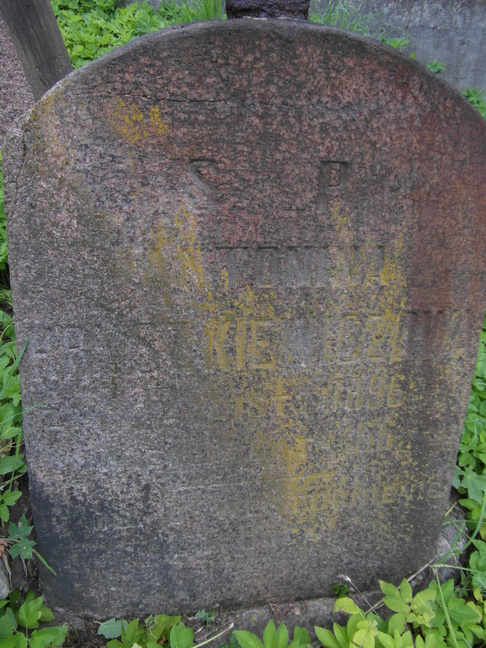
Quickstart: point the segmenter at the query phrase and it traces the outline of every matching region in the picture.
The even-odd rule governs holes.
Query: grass
[[[339,0],[329,0],[322,11],[318,11],[314,0],[312,7],[309,12],[309,21],[327,26],[350,31],[369,37],[372,35],[370,26],[372,17],[370,14],[364,16],[358,6]]]
[[[319,628],[318,636],[323,647],[407,648],[412,645],[421,648],[455,648],[486,644],[486,524],[484,520],[486,505],[486,326],[482,332],[478,357],[465,424],[460,444],[454,484],[460,502],[467,512],[467,524],[471,537],[467,566],[461,569],[459,586],[451,582],[430,586],[423,592],[412,594],[405,578],[399,588],[383,583],[384,605],[394,613],[386,622],[372,611],[362,611],[345,595],[337,600],[336,609],[349,615],[346,626],[334,625],[334,633]],[[11,510],[22,496],[17,483],[26,470],[23,454],[21,394],[17,370],[21,355],[17,353],[8,271],[7,244],[3,206],[2,179],[0,173],[0,475],[3,480],[0,489],[0,519],[11,555],[29,559],[35,552],[28,522],[24,517],[14,526],[10,520]],[[171,1],[156,11],[146,3],[120,8],[115,0],[51,0],[74,67],[78,67],[135,37],[169,25],[215,18],[224,18],[220,0],[202,0],[191,6]],[[58,645],[65,639],[65,630],[46,632],[37,629],[40,623],[51,618],[40,598],[15,592],[0,603],[0,648],[46,648]],[[147,648],[154,648],[165,642],[171,648],[191,648],[194,638],[181,623],[180,618],[159,616],[146,619],[143,623],[114,620],[101,625],[110,634],[111,648],[131,648],[134,639]],[[358,10],[343,3],[331,1],[323,14],[311,12],[310,21],[351,30],[366,36],[371,36],[370,16],[361,16]],[[256,637],[240,632],[229,638],[229,648],[261,648],[262,644]],[[285,631],[268,627],[264,648],[287,647]],[[486,105],[482,91],[471,89],[463,93],[486,119]],[[434,571],[451,560],[450,554],[431,567]],[[303,630],[294,646],[307,644],[307,636]],[[340,595],[346,594],[346,588],[340,587]],[[433,62],[437,72],[441,63]]]

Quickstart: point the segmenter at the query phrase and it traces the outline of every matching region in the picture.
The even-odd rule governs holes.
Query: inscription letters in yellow
[[[340,524],[340,516],[363,505],[363,497],[372,506],[374,519],[368,523],[378,531],[391,501],[406,501],[416,475],[406,467],[412,462],[410,443],[401,431],[401,411],[407,394],[414,388],[407,381],[402,365],[411,334],[420,335],[421,320],[407,314],[405,274],[402,269],[400,240],[390,249],[354,245],[352,230],[335,205],[333,216],[335,241],[326,251],[325,267],[328,281],[324,289],[323,274],[307,295],[307,305],[285,296],[302,284],[292,285],[288,274],[275,274],[274,251],[270,249],[260,255],[258,289],[248,285],[236,292],[229,285],[227,269],[221,268],[219,277],[210,276],[199,244],[197,218],[184,206],[170,226],[161,224],[154,234],[146,254],[143,286],[160,282],[166,292],[177,291],[180,321],[194,321],[193,347],[200,352],[207,375],[215,385],[214,420],[224,427],[227,439],[246,437],[251,458],[261,469],[261,479],[287,530],[318,542]],[[403,466],[402,473],[376,477],[376,489],[368,488],[365,495],[355,482],[354,474],[373,471],[386,456]],[[291,252],[292,263],[297,263],[298,251]],[[287,277],[281,286],[275,283],[278,276]]]

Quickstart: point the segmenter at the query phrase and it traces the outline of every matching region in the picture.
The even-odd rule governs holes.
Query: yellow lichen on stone
[[[168,290],[172,287],[176,286],[186,290],[206,291],[200,246],[196,240],[195,229],[196,225],[194,215],[188,211],[186,207],[182,206],[180,212],[175,215],[173,228],[164,223],[159,224],[153,236],[153,240],[147,254],[147,268],[143,284],[156,280],[161,281],[165,284]]]
[[[116,132],[133,144],[149,138],[163,138],[169,134],[169,125],[161,119],[159,107],[155,106],[151,108],[148,117],[144,113],[135,102],[128,103],[119,97],[110,115],[109,121]]]

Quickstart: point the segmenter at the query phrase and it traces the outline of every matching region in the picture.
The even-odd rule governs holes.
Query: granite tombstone
[[[6,24],[0,12],[0,15],[0,138],[0,147],[2,146],[7,131],[14,122],[18,118],[34,104],[34,98],[17,55]]]
[[[485,159],[486,124],[457,92],[410,60],[375,43],[344,33],[293,21],[241,20],[192,26],[149,35],[68,76],[37,103],[23,127],[8,139],[5,175],[14,306],[20,348],[27,346],[20,366],[32,502],[40,551],[58,573],[42,577],[49,604],[98,615],[205,609],[325,596],[343,572],[364,588],[406,576],[432,556],[445,510],[476,357],[485,301],[486,192]]]

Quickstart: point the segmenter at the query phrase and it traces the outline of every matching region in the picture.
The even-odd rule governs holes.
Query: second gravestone
[[[21,367],[31,491],[39,549],[59,575],[44,574],[44,590],[51,604],[105,616],[245,605],[327,595],[340,574],[347,574],[362,588],[407,575],[431,557],[443,519],[474,366],[485,301],[485,122],[458,94],[412,62],[371,42],[304,23],[242,20],[165,31],[144,38],[69,76],[36,105],[22,130],[8,143],[5,173],[14,302],[19,345],[27,344]]]

